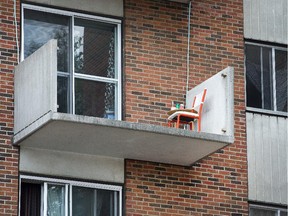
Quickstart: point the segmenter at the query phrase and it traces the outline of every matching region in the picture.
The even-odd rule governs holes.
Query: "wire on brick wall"
[[[190,30],[191,14],[191,1],[189,2],[188,11],[189,11],[188,14],[188,34],[187,38],[188,36],[187,49],[187,73],[186,90],[186,94],[189,90],[189,85],[190,69],[190,60],[189,62],[190,58]]]
[[[19,48],[18,33],[18,26],[17,22],[16,9],[16,0],[14,0],[14,13],[13,11],[14,21],[15,29],[16,39],[17,55],[17,63],[19,63]]]

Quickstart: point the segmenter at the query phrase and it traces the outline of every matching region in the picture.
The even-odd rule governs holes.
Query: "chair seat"
[[[194,121],[195,118],[199,118],[199,114],[191,112],[183,111],[177,111],[175,112],[168,117],[168,120],[172,121],[176,121],[178,116],[180,116],[180,121],[185,122],[183,121],[188,122]]]

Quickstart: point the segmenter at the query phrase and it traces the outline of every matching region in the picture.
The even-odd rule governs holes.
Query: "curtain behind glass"
[[[21,206],[20,215],[23,216],[40,216],[41,206],[41,185],[39,184],[26,183],[22,182],[21,185]]]
[[[61,185],[53,185],[49,184],[48,186],[47,209],[47,216],[65,216],[65,186]]]

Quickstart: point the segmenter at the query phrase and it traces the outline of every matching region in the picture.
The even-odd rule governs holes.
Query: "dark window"
[[[246,58],[245,64],[246,68],[246,94],[247,106],[257,108],[276,111],[287,112],[287,51],[281,50],[280,48],[263,46],[251,44],[246,44],[245,48]]]

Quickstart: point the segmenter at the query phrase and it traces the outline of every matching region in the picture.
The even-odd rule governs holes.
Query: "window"
[[[250,205],[249,210],[249,216],[288,216],[287,211],[287,209],[281,208],[270,207],[257,205]]]
[[[247,106],[250,107],[263,109],[282,112],[287,112],[287,51],[282,48],[268,46],[264,46],[246,43],[245,47],[246,59],[246,94]]]
[[[21,176],[21,185],[20,216],[63,216],[74,215],[78,216],[82,215],[89,216],[121,216],[121,194],[122,188],[118,186],[98,184],[89,183],[72,181],[60,180],[48,178],[25,176]]]
[[[68,113],[106,118],[121,120],[121,42],[120,38],[121,32],[121,21],[115,19],[105,18],[40,7],[23,4],[23,19],[22,55],[22,59],[26,58],[51,39],[57,39],[58,44],[57,59],[57,96],[58,112]]]

